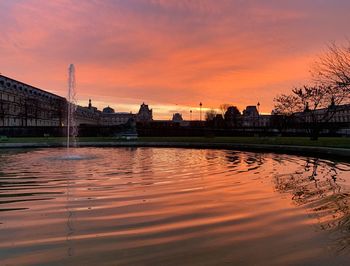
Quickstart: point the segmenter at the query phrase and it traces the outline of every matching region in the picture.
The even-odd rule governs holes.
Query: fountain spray
[[[68,87],[67,108],[67,147],[69,150],[70,144],[70,135],[75,141],[76,132],[76,128],[74,116],[75,111],[76,107],[75,92],[75,87],[76,83],[75,76],[75,68],[73,64],[70,64],[70,65],[68,69]]]

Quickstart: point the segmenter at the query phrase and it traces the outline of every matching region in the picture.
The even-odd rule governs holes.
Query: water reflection
[[[334,240],[337,251],[349,251],[350,247],[350,227],[349,180],[344,177],[349,177],[350,165],[342,163],[322,160],[317,158],[306,158],[304,162],[297,168],[290,173],[278,174],[274,176],[277,190],[284,193],[288,193],[292,195],[292,200],[299,205],[303,205],[309,210],[310,214],[318,219],[320,229],[330,231]]]
[[[63,264],[174,265],[211,265],[243,263],[250,264],[336,264],[347,262],[350,256],[350,229],[349,208],[350,164],[313,158],[271,154],[216,150],[164,149],[141,148],[105,149],[84,148],[76,151],[84,155],[85,160],[61,160],[64,149],[50,149],[0,152],[0,260],[5,264]]]

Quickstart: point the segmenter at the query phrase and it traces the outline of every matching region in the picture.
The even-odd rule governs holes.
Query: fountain
[[[75,68],[73,64],[70,64],[69,68],[68,69],[68,86],[67,107],[67,148],[68,152],[71,144],[70,141],[72,138],[73,146],[77,145],[76,144],[77,129],[75,120],[74,115],[76,109],[75,88],[76,83],[75,78]]]
[[[76,95],[75,88],[76,84],[75,75],[75,68],[73,64],[70,64],[70,65],[68,69],[68,84],[67,107],[67,144],[66,142],[67,150],[66,155],[60,158],[60,159],[67,160],[80,160],[85,158],[81,155],[73,154],[69,147],[76,147],[76,137],[78,132],[75,118],[76,104],[75,93]]]

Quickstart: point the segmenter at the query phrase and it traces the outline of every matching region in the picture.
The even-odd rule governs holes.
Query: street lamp
[[[190,121],[192,121],[192,110],[190,110]]]
[[[257,103],[258,115],[258,128],[260,125],[260,113],[259,112],[260,102]]]
[[[200,109],[200,121],[202,121],[202,102],[199,103]]]

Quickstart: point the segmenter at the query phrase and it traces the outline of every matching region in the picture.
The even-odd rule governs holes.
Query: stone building
[[[153,120],[153,116],[152,109],[149,109],[149,106],[144,103],[142,103],[139,110],[138,114],[136,116],[136,121],[139,122],[149,122]]]
[[[10,78],[2,75],[0,75],[0,126],[5,127],[53,127],[62,126],[65,124],[66,110],[67,103],[65,98]]]
[[[330,106],[327,108],[323,108],[312,111],[305,111],[301,113],[296,113],[296,117],[299,117],[301,122],[312,123],[310,122],[317,121],[319,122],[326,121],[329,123],[346,124],[350,123],[350,104],[345,104],[343,105],[336,105]]]
[[[239,110],[236,106],[229,106],[226,111],[224,115],[224,119],[228,127],[241,127],[242,122],[241,119],[242,116]],[[223,119],[222,114],[220,118],[220,116],[216,116],[215,119],[215,124],[219,124],[221,123]]]
[[[131,113],[125,112],[115,112],[114,109],[108,106],[103,109],[101,116],[100,124],[104,126],[109,126],[125,124],[130,121],[135,119],[136,115]]]
[[[245,110],[243,110],[242,119],[242,126],[245,127],[252,127],[250,128],[259,127],[270,127],[271,123],[271,115],[264,115],[260,114],[256,106],[247,106]]]
[[[91,103],[91,99],[89,99],[89,103],[88,107],[83,107],[78,105],[76,108],[75,114],[76,124],[79,125],[99,125],[100,123],[101,111],[100,111],[95,107],[93,107]]]
[[[176,114],[173,114],[172,121],[175,122],[182,122],[183,121],[182,114],[178,113],[174,113]]]
[[[2,75],[0,75],[0,127],[61,127],[66,125],[67,115],[67,102],[65,98],[24,83]],[[153,120],[152,111],[144,102],[140,107],[139,113],[135,114],[124,112],[117,112],[112,108],[108,106],[101,111],[92,105],[90,98],[89,105],[85,107],[77,105],[75,111],[76,125],[95,125],[108,126],[119,125],[127,123],[130,119],[145,122]]]
[[[105,114],[115,114],[115,110],[109,106],[108,106],[104,108],[103,107],[102,113]]]
[[[139,113],[135,114],[128,112],[115,112],[115,110],[109,106],[105,107],[102,111],[98,110],[97,108],[92,106],[90,99],[88,107],[77,106],[76,112],[75,117],[76,115],[77,125],[90,125],[111,126],[120,125],[128,123],[130,121],[134,121],[138,119],[143,122],[152,121],[152,110],[149,109],[148,106],[143,103],[140,107]]]

